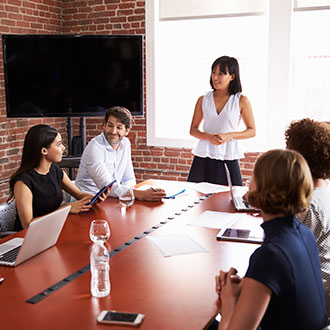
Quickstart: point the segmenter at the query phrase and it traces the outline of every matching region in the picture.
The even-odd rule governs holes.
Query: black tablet
[[[112,187],[112,186],[115,182],[117,180],[114,180],[114,181],[100,189],[98,193],[94,195],[94,197],[92,199],[87,205],[92,205],[96,202],[100,195],[102,195],[108,188]]]

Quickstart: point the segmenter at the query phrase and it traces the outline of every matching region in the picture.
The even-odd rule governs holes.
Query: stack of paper
[[[146,237],[153,245],[159,249],[163,256],[167,257],[176,255],[181,254],[187,254],[203,252],[208,252],[207,250],[194,240],[188,235],[183,233],[182,234],[178,233],[179,234],[174,234],[154,236],[148,236]]]
[[[219,229],[227,227],[237,221],[242,214],[236,213],[217,212],[213,211],[205,211],[201,214],[190,223],[190,225],[196,225],[194,226],[213,228]]]

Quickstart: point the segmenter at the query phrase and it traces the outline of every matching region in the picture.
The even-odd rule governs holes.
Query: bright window
[[[292,118],[310,117],[325,121],[330,121],[330,41],[329,37],[330,29],[330,10],[321,10],[319,11],[307,11],[295,12],[293,16],[292,51],[292,104],[290,116]]]
[[[229,10],[235,14],[226,15],[217,8],[219,15],[211,15],[199,16],[193,13],[187,18],[178,10],[177,17],[172,10],[173,20],[163,13],[165,18],[159,19],[159,2],[164,0],[147,0],[147,38],[146,42],[147,58],[147,145],[178,147],[190,147],[197,141],[189,135],[190,124],[197,98],[211,89],[209,82],[211,65],[218,56],[227,55],[236,57],[240,65],[243,94],[249,98],[252,105],[257,127],[257,137],[243,141],[246,151],[261,151],[276,147],[284,147],[284,129],[291,120],[308,116],[320,120],[330,120],[330,96],[328,92],[330,88],[330,40],[328,36],[330,31],[329,10],[293,11],[294,1],[284,0],[254,1],[254,12],[249,8]],[[202,3],[212,5],[213,1],[209,0]]]

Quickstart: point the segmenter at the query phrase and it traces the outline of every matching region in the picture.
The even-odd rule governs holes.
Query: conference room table
[[[227,270],[232,266],[238,270],[239,275],[244,276],[250,256],[259,245],[255,244],[215,240],[219,229],[215,229],[190,225],[191,221],[207,210],[213,211],[234,212],[229,192],[223,192],[205,195],[195,190],[192,183],[157,180],[147,180],[142,186],[162,187],[167,191],[178,191],[185,188],[185,192],[173,199],[165,199],[160,202],[137,201],[129,208],[121,207],[118,199],[109,197],[105,202],[96,204],[89,212],[69,215],[56,245],[15,267],[0,266],[0,276],[6,278],[0,286],[0,330],[27,330],[78,329],[82,330],[125,329],[133,328],[128,326],[108,325],[97,323],[96,319],[101,310],[114,310],[145,314],[145,318],[139,329],[205,329],[219,311],[220,302],[215,291],[215,276],[220,269]],[[89,256],[93,245],[89,237],[89,229],[92,219],[105,219],[109,223],[111,235],[106,245],[110,252],[110,273],[111,291],[109,296],[102,298],[91,297],[90,289]],[[205,248],[206,252],[176,255],[165,258],[146,236],[181,234],[188,235],[201,246]],[[14,235],[1,240],[1,243],[15,236],[24,237],[25,230]],[[26,302],[34,296],[43,297],[40,301],[33,303]],[[65,284],[56,289],[56,283]],[[72,274],[80,275],[70,280]]]

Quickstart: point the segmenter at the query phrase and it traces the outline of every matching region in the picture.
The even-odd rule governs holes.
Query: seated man
[[[110,192],[110,196],[118,197],[126,193],[128,189],[133,187],[136,183],[131,156],[131,145],[129,139],[126,137],[129,133],[132,126],[132,117],[130,111],[122,107],[115,106],[106,111],[103,132],[90,141],[84,150],[75,183],[82,191],[95,194],[104,186],[115,180],[116,180]],[[154,201],[160,201],[165,195],[164,189],[149,189],[147,190],[134,190],[135,198],[139,200]]]

